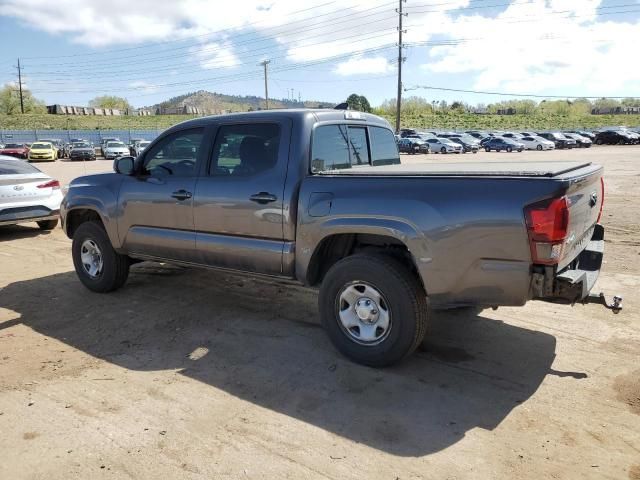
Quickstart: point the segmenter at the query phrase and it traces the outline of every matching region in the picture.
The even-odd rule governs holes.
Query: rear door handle
[[[259,193],[252,195],[250,198],[251,201],[261,204],[265,204],[267,203],[274,202],[278,199],[275,195],[265,192],[259,192]]]
[[[192,193],[187,191],[183,189],[176,191],[171,194],[171,197],[176,199],[179,200],[184,200],[188,199],[192,197]]]

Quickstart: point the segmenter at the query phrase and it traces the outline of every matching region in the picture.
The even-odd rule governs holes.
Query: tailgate
[[[588,245],[593,235],[595,226],[599,218],[604,198],[603,168],[599,169],[573,181],[566,193],[569,210],[569,221],[564,248],[558,264],[558,270],[564,268],[576,258]]]

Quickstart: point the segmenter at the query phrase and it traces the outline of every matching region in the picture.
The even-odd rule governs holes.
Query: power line
[[[628,98],[628,96],[594,96],[572,95],[548,95],[534,94],[512,93],[489,91],[483,91],[459,89],[421,85],[417,85],[409,88],[405,88],[405,91],[408,91],[420,89],[455,92],[460,93],[465,93],[489,95],[518,97],[541,98],[551,98],[566,99],[573,98],[596,99],[621,99]]]

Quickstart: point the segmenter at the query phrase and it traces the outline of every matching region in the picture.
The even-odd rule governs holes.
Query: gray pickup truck
[[[335,346],[350,359],[372,366],[390,365],[409,355],[424,338],[430,308],[441,309],[471,306],[519,306],[532,299],[571,303],[583,300],[594,285],[602,263],[604,229],[599,223],[604,196],[603,167],[585,162],[514,162],[401,164],[393,133],[386,121],[373,115],[341,110],[279,110],[201,118],[181,123],[164,132],[137,157],[116,158],[113,173],[85,176],[73,180],[61,206],[62,227],[73,241],[72,254],[76,273],[87,289],[106,293],[124,285],[132,262],[157,260],[237,271],[296,281],[319,290],[319,307],[322,323]]]

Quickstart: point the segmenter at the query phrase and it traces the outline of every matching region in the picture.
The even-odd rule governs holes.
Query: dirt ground
[[[634,297],[640,285],[640,147],[595,147],[589,150],[416,157],[403,156],[403,161],[485,161],[499,159],[587,159],[605,164],[607,183],[604,222],[607,229],[606,260],[597,289],[624,296],[625,309],[618,316],[598,305],[559,306],[532,301],[524,307],[433,315],[430,333],[423,350],[395,368],[375,370],[350,363],[336,352],[319,326],[315,292],[229,274],[145,263],[134,266],[126,287],[110,295],[92,294],[81,286],[73,271],[69,241],[59,229],[47,234],[30,225],[0,229],[0,479],[145,478],[215,479],[220,478],[280,479],[285,478],[370,479],[640,479],[640,301]],[[111,169],[111,162],[100,160],[88,163],[55,162],[41,167],[65,183],[80,174]]]

